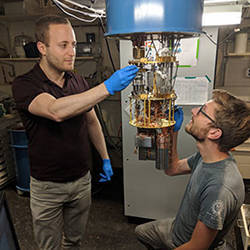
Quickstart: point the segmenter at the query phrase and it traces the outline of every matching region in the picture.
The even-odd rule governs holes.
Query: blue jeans
[[[91,203],[91,176],[89,171],[86,175],[76,181],[64,183],[60,183],[45,181],[40,181],[32,177],[31,176],[30,191],[30,203],[33,220],[33,229],[36,240],[40,250],[52,250],[66,249],[76,250],[80,249],[82,239],[84,235]]]

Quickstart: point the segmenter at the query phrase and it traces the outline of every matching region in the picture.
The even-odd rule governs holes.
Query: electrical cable
[[[91,23],[89,22],[94,22],[97,18],[96,16],[94,19],[90,20],[85,19],[78,17],[75,15],[71,13],[70,13],[63,9],[63,7],[62,7],[58,4],[57,0],[53,0],[55,4],[61,11],[67,15],[75,18],[81,21]]]
[[[103,129],[104,135],[106,135],[107,139],[108,139],[107,141],[110,145],[111,146],[115,149],[116,152],[120,153],[121,151],[121,147],[118,147],[113,140],[108,131],[105,121],[104,121],[102,112],[99,104],[96,104],[95,106],[95,110],[98,118],[100,122]]]
[[[70,7],[62,3],[58,0],[53,0],[53,1],[56,5],[59,8],[66,14],[76,18],[77,19],[86,22],[91,22],[95,20],[99,17],[100,22],[103,33],[104,35],[105,31],[104,26],[102,21],[101,16],[104,16],[103,14],[101,15],[100,14],[95,16],[96,15],[89,13],[88,13],[70,8]],[[100,106],[97,104],[95,108],[96,112],[102,126],[104,133],[105,134],[108,140],[107,141],[119,154],[121,151],[121,146],[116,146],[118,145],[114,142],[109,133],[107,127],[103,118],[102,112]],[[67,12],[64,8],[74,11],[78,13],[87,15],[92,17],[93,15],[95,18],[91,20],[86,20],[78,17],[71,13]],[[108,53],[113,69],[114,73],[116,71],[113,60],[112,58],[109,44],[106,38],[105,39],[106,44],[108,52]],[[86,6],[75,3],[73,1],[69,0],[64,0],[79,7],[87,9],[91,11],[98,12],[93,9],[94,8],[89,8]]]
[[[179,67],[177,66],[180,66],[176,64],[176,69],[175,74],[172,80],[174,80],[172,87],[173,90],[176,82],[178,69]]]
[[[100,16],[98,15],[97,15],[94,13],[85,12],[75,9],[72,8],[66,5],[58,0],[53,0],[56,2],[64,8],[65,8],[72,11],[88,16],[96,18]]]
[[[145,57],[147,58],[149,53],[152,49],[151,50],[151,46],[149,46],[147,53]]]
[[[153,39],[153,35],[151,33],[151,37],[152,43],[155,49],[157,57],[158,55],[159,57],[158,51],[156,47]]]
[[[241,30],[239,29],[233,29],[235,30],[228,35],[221,41],[218,43],[217,43],[210,37],[209,36],[205,31],[201,33],[205,34],[205,35],[214,45],[219,46],[222,44],[235,33],[239,32]]]
[[[110,48],[106,37],[105,36],[105,40],[108,51],[108,53],[112,66],[114,73],[116,71],[113,60],[111,54]],[[103,23],[101,18],[99,18],[99,19],[103,33],[104,35],[105,33],[105,31]]]
[[[58,0],[53,0],[53,1],[58,8],[63,12],[68,15],[77,19],[84,22],[93,22],[99,17],[105,17],[105,13],[104,10],[97,10],[93,8],[90,8],[84,5],[81,5],[72,1],[68,0],[64,0],[69,3],[77,6],[81,8],[84,8],[91,12],[87,12],[81,11],[77,9],[72,8]],[[86,16],[93,17],[93,19],[84,19],[77,16],[70,12],[66,11],[66,9]],[[94,13],[91,13],[92,11]]]
[[[80,4],[76,2],[69,0],[63,0],[73,5],[75,5],[81,8],[84,8],[95,13],[97,13],[103,17],[105,17],[105,11],[104,9],[100,9],[100,10],[89,7],[88,7],[85,5]]]
[[[174,89],[175,83],[177,78],[177,74],[179,67],[178,62],[176,62],[176,68],[175,73],[172,79],[171,78],[172,85],[172,89]],[[177,52],[180,45],[180,40],[182,39],[178,38],[176,41],[176,43],[174,47],[174,57],[175,57]]]
[[[58,0],[53,0],[53,1],[58,8],[64,13],[81,21],[86,22],[93,22],[98,18],[99,18],[101,26],[104,35],[105,31],[104,26],[102,21],[102,17],[105,17],[105,11],[103,10],[97,10],[74,2],[70,0],[64,0],[69,3],[88,10],[93,12],[95,13],[89,13],[75,9],[72,8],[63,3]],[[109,133],[108,129],[105,122],[103,118],[103,115],[99,104],[95,104],[95,109],[98,119],[99,120],[103,130],[104,134],[105,135],[107,139],[107,143],[114,148],[116,153],[121,154],[122,151],[121,142],[121,141],[116,144],[113,140]],[[96,188],[92,188],[92,194],[93,196],[102,191],[104,187],[104,185],[98,185],[100,184],[97,180],[96,184],[93,180],[93,187],[97,187]],[[106,37],[105,38],[106,45],[107,47],[108,53],[113,69],[114,73],[116,71],[113,60],[112,58],[110,49],[109,44]],[[77,16],[65,10],[65,9],[76,12],[80,14],[82,14],[86,16],[93,17],[93,19],[84,19]]]
[[[57,0],[53,0],[53,1],[57,7],[61,10],[66,14],[79,20],[85,22],[94,22],[97,18],[98,17],[93,18],[95,19],[89,20],[78,17],[71,13],[70,13],[63,9],[63,7],[59,4]]]
[[[178,49],[180,45],[180,39],[179,37],[176,41],[174,48],[174,56],[176,56],[176,54],[178,51]]]
[[[248,8],[243,8],[242,14],[241,17],[244,18],[246,13],[248,10]]]
[[[109,134],[109,133],[103,118],[100,106],[98,105],[96,105],[96,112],[100,121],[105,134],[108,139],[109,144],[113,147],[114,147],[117,152],[121,152],[121,148],[117,147],[113,140]],[[84,14],[84,12],[77,10],[75,10],[71,8],[66,5],[62,4],[61,2],[57,0],[53,0],[56,5],[57,6],[65,13],[78,19],[82,21],[86,21],[85,19],[79,18],[72,14],[64,10],[63,7],[73,11],[75,11],[79,13]],[[111,54],[110,47],[106,38],[105,39],[106,44],[108,52],[108,53],[113,69],[114,73],[116,71],[113,60]],[[104,26],[101,18],[99,18],[101,26],[103,33],[105,33]],[[73,4],[73,2],[69,0],[64,0],[68,2],[69,2]],[[96,17],[92,20],[96,20],[98,18]],[[90,9],[85,6],[84,6],[86,9]],[[88,21],[90,22],[89,19]],[[91,10],[93,10],[92,8]]]
[[[93,8],[88,7],[85,5],[80,4],[70,0],[64,0],[69,3],[77,6],[81,8],[84,8],[95,13],[96,14],[89,13],[74,9],[70,7],[58,0],[53,0],[53,1],[58,8],[63,12],[68,15],[77,19],[84,22],[93,22],[98,18],[99,18],[101,26],[103,33],[105,33],[105,31],[104,26],[102,21],[102,17],[105,17],[105,13],[104,10],[97,10]],[[113,60],[111,54],[110,48],[106,36],[105,38],[105,42],[107,47],[108,53],[112,66],[114,72],[116,71]],[[84,19],[77,16],[65,10],[66,9],[76,12],[80,14],[86,15],[91,17],[95,17],[92,19]]]

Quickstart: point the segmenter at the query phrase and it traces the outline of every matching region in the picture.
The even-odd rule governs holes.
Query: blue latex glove
[[[179,131],[180,127],[181,128],[183,121],[183,111],[182,107],[175,105],[174,119],[176,122],[174,126],[174,130],[172,131],[176,132]]]
[[[112,95],[116,92],[120,91],[127,87],[130,83],[135,77],[139,69],[134,65],[130,65],[117,71],[109,78],[105,81],[104,82],[105,85],[109,93]]]
[[[111,179],[112,174],[113,176],[113,172],[111,164],[110,159],[103,159],[103,170],[104,174],[100,173],[101,178],[100,178],[99,182],[104,182],[112,180]]]
[[[174,119],[176,122],[174,126],[174,130],[172,131],[176,132],[179,131],[179,130],[181,127],[183,120],[183,111],[182,107],[175,105]],[[167,109],[166,115],[168,116],[168,111]]]

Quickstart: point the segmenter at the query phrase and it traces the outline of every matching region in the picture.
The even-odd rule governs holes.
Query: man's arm
[[[94,110],[93,108],[92,110],[86,113],[87,121],[87,126],[89,134],[91,141],[97,150],[100,155],[102,159],[109,159],[109,155],[108,154],[106,145],[104,137],[100,123],[98,119]]]
[[[100,173],[100,177],[99,182],[103,182],[110,181],[113,174],[113,172],[106,145],[104,137],[100,123],[98,119],[94,110],[93,108],[91,111],[87,112],[86,116],[87,118],[87,126],[90,138],[93,144],[99,153],[101,157],[103,160],[103,165],[102,167],[103,171],[104,172]]]
[[[165,173],[170,176],[180,175],[185,174],[187,174],[191,172],[191,170],[188,164],[187,159],[188,158],[183,159],[179,159],[177,151],[177,143],[178,131],[174,132],[173,131],[173,135],[172,152],[172,162],[170,166],[165,170]]]
[[[214,240],[218,232],[218,230],[215,230],[208,227],[202,222],[199,220],[196,225],[194,231],[190,240],[186,243],[176,248],[175,250],[188,250],[192,249],[199,250],[203,250],[208,249]]]
[[[120,91],[127,87],[135,77],[139,69],[134,65],[130,65],[117,71],[108,79],[99,85],[89,90],[82,93],[60,98],[57,99],[48,93],[44,93],[40,94],[33,99],[30,104],[28,108],[29,112],[35,115],[41,116],[55,121],[60,122],[75,116],[87,110],[104,99],[110,94],[112,95],[116,92]]]
[[[178,131],[180,130],[183,120],[184,115],[183,112],[182,107],[178,106],[175,106],[175,108],[174,117],[176,122],[174,126],[173,133],[172,150],[171,148],[172,154],[172,160],[171,164],[165,171],[166,174],[170,176],[180,175],[183,174],[187,174],[191,172],[191,170],[187,162],[187,159],[182,159],[181,161],[178,157],[177,148],[177,143]]]
[[[47,93],[43,93],[34,98],[30,104],[28,109],[32,114],[40,116],[59,122],[70,118],[82,113],[92,107],[99,102],[105,99],[109,94],[108,90],[103,83],[89,90],[79,94],[75,94],[70,96],[62,97],[57,99],[51,95]]]

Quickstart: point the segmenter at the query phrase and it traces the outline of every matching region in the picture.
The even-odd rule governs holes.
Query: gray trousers
[[[135,228],[135,232],[136,236],[140,242],[144,244],[148,249],[163,249],[170,250],[175,248],[175,247],[172,242],[172,230],[173,226],[174,218],[168,218],[166,219],[158,220],[150,222],[140,225]]]
[[[84,235],[91,203],[91,176],[89,171],[84,177],[72,182],[62,183],[58,183],[46,181],[40,181],[31,177],[30,190],[30,203],[33,221],[33,231],[40,250],[55,250],[64,249],[79,250]]]
[[[176,248],[172,241],[172,233],[174,218],[166,218],[168,219],[163,219],[154,221],[140,225],[135,228],[135,233],[139,241],[146,246],[149,250],[158,249],[171,250]],[[212,249],[217,250],[223,250],[230,249],[229,247],[228,249],[225,241],[224,244],[215,248]]]

